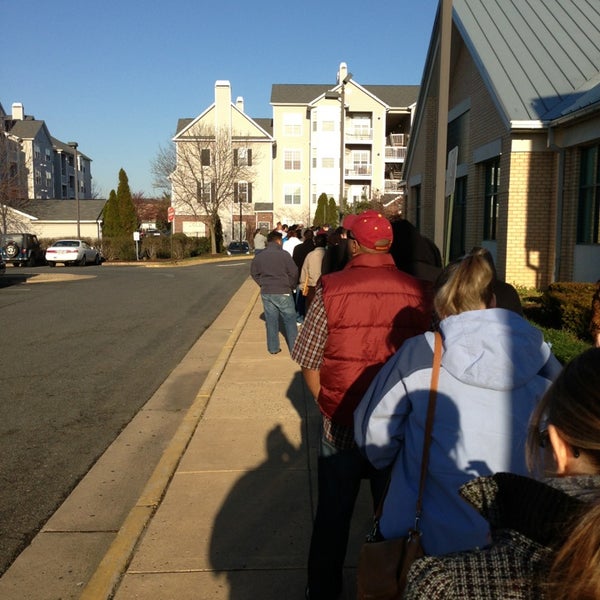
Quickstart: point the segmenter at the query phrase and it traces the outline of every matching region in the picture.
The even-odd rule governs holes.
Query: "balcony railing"
[[[389,192],[397,192],[401,190],[401,180],[387,179],[385,180],[384,181],[384,190],[386,193]]]
[[[407,146],[408,138],[407,134],[399,133],[389,134],[388,139],[388,144],[391,146]]]
[[[356,177],[371,176],[372,172],[372,165],[368,164],[369,165],[361,164],[357,164],[351,165],[345,168],[345,175],[349,177]]]
[[[368,142],[372,141],[373,137],[373,131],[371,128],[359,127],[356,128],[350,127],[344,130],[346,140],[352,142],[352,141],[357,142]]]
[[[385,146],[385,157],[386,161],[391,162],[400,162],[405,160],[406,156],[407,148],[399,146]]]

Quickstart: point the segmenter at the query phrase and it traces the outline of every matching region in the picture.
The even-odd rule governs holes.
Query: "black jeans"
[[[373,511],[377,507],[385,490],[389,475],[389,470],[378,471],[371,466],[356,447],[346,450],[337,449],[321,437],[318,465],[318,502],[311,540],[308,564],[308,587],[310,600],[334,600],[342,592],[343,570],[352,516],[362,479],[369,478],[373,502]]]

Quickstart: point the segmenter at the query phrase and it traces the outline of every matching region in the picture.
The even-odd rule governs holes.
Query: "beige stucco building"
[[[195,119],[180,119],[174,140],[178,166],[172,178],[175,230],[194,235],[208,235],[206,203],[198,202],[200,187],[206,196],[208,181],[199,181],[202,176],[226,180],[225,172],[218,173],[209,163],[204,170],[196,167],[202,162],[201,149],[217,151],[217,137],[230,140],[230,156],[224,158],[234,165],[236,148],[244,148],[252,155],[252,164],[239,173],[232,173],[228,184],[221,186],[218,209],[225,240],[239,237],[239,222],[246,239],[251,239],[254,228],[272,229],[277,222],[311,225],[319,197],[323,192],[350,211],[354,202],[376,198],[401,210],[403,196],[402,173],[419,86],[363,85],[356,82],[344,63],[340,63],[335,84],[276,84],[272,85],[271,102],[273,114],[272,119],[251,119],[244,112],[242,99],[232,102],[229,82],[217,82],[215,86],[215,103]],[[235,185],[246,176],[243,186],[251,192],[240,205]]]
[[[209,236],[210,211],[220,218],[225,242],[234,239],[249,239],[261,220],[261,207],[265,206],[270,209],[272,200],[272,157],[274,141],[267,129],[268,125],[252,119],[245,114],[243,99],[239,96],[234,104],[231,99],[231,87],[229,81],[217,81],[215,85],[215,102],[196,118],[179,120],[174,140],[176,152],[176,168],[171,177],[172,187],[172,205],[175,210],[174,231],[194,236]],[[270,211],[266,218],[270,219]]]

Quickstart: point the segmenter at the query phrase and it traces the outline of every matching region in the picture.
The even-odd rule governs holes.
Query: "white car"
[[[59,240],[46,250],[45,259],[50,267],[54,267],[58,263],[84,266],[87,264],[92,264],[101,265],[102,259],[100,251],[92,247],[84,241],[75,239],[68,239],[64,240]]]

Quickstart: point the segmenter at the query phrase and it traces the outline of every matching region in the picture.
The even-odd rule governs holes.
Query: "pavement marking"
[[[42,283],[62,281],[71,281],[89,279],[97,277],[97,275],[82,275],[66,274],[59,273],[55,274],[38,274],[26,280],[25,283],[31,284],[36,283]]]

